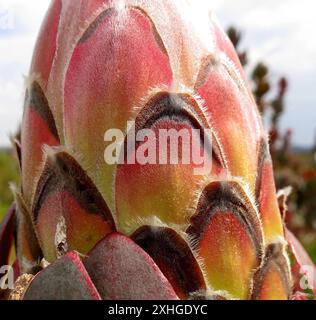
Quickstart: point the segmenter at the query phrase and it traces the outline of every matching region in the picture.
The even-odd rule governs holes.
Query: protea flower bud
[[[21,164],[22,180],[21,191],[16,191],[17,257],[21,276],[32,273],[20,295],[24,299],[231,299],[289,299],[292,295],[292,280],[283,225],[278,205],[267,138],[242,68],[232,45],[218,24],[212,12],[193,1],[143,1],[139,0],[97,1],[80,1],[54,0],[44,21],[35,50],[27,88],[21,135]],[[207,171],[201,171],[201,163],[161,163],[148,160],[152,149],[155,159],[163,143],[157,138],[162,130],[172,130],[173,135],[183,129],[189,132],[190,159],[207,152],[212,161]],[[105,151],[111,144],[106,138],[110,129],[123,131],[119,152],[124,162],[110,164],[104,159]],[[138,140],[131,149],[128,141],[132,129],[135,137],[146,129],[156,138]],[[158,159],[170,157],[170,149]],[[168,136],[165,143],[170,147],[172,136]],[[133,121],[133,128],[127,128],[127,121]],[[173,147],[181,147],[181,137]],[[175,154],[183,158],[185,149]],[[142,150],[143,158],[139,162],[137,156]]]

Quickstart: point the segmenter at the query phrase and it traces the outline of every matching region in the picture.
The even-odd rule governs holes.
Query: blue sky
[[[250,67],[260,60],[267,63],[271,71],[271,81],[276,82],[279,76],[285,76],[289,79],[290,87],[286,102],[287,111],[281,122],[282,129],[291,128],[295,131],[293,138],[295,145],[308,146],[312,144],[315,138],[316,127],[316,42],[314,34],[316,27],[316,0],[267,0],[263,1],[245,0],[195,0],[201,3],[206,1],[211,2],[220,21],[225,29],[230,25],[235,25],[243,31],[242,47],[248,49],[250,61]],[[8,135],[16,130],[22,115],[23,88],[24,76],[27,75],[34,45],[40,24],[50,1],[46,0],[0,0],[0,146],[9,145]]]

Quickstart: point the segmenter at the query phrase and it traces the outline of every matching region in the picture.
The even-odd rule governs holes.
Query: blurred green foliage
[[[16,159],[15,158],[11,151],[7,150],[0,150],[0,222],[7,211],[13,200],[12,192],[9,187],[10,182],[16,183],[20,182],[19,181],[19,171]]]

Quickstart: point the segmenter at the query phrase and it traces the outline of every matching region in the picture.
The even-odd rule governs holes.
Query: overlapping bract
[[[23,273],[36,273],[22,296],[26,299],[227,299],[288,299],[292,292],[291,275],[273,177],[273,171],[265,133],[242,69],[233,47],[209,10],[192,1],[143,1],[139,0],[109,1],[82,1],[53,0],[43,25],[34,54],[26,96],[22,128],[21,193],[17,192],[17,249],[19,266]],[[104,161],[104,133],[111,127],[125,131],[127,120],[135,120],[136,129],[210,129],[212,142],[212,170],[206,175],[194,175],[194,165],[123,164],[111,166]],[[192,135],[199,147],[194,152],[205,151],[205,141]],[[36,274],[43,258],[52,264]]]

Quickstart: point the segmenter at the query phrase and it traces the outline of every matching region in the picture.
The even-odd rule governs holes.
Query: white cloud
[[[10,134],[14,134],[18,128],[19,124],[19,119],[21,119],[22,113],[22,104],[23,96],[19,93],[20,91],[21,83],[11,82],[0,83],[0,99],[1,103],[0,112],[1,125],[0,138],[0,146],[8,145],[9,137]]]
[[[0,31],[0,146],[5,146],[9,145],[9,141],[8,136],[16,131],[22,116],[24,89],[24,81],[23,76],[28,74],[33,49],[41,22],[49,5],[49,0],[34,1],[16,0],[0,0],[0,11],[6,13],[10,14],[10,19],[12,19],[12,26],[7,29],[2,28]]]
[[[316,0],[268,0],[264,1],[242,0],[195,0],[202,5],[211,2],[215,11],[224,27],[234,24],[244,32],[243,47],[248,48],[252,64],[260,60],[267,62],[270,67],[274,81],[278,75],[285,75],[289,78],[291,86],[287,101],[287,112],[282,123],[282,127],[293,127],[295,131],[295,143],[306,145],[312,143],[315,128],[316,108],[316,92],[315,88],[316,64],[316,43],[314,33],[316,29],[316,19],[314,18],[316,10]],[[23,0],[0,0],[0,9],[9,9],[13,16],[13,30],[0,30],[0,145],[8,144],[7,134],[15,130],[21,115],[23,97],[23,75],[27,75],[37,33],[50,1],[46,0],[29,1]]]
[[[263,58],[281,69],[287,69],[290,65],[292,70],[304,72],[308,69],[312,68],[316,68],[315,60],[316,50],[316,41],[314,41],[314,31],[316,27],[315,15],[316,9],[316,2],[312,0],[303,0],[299,1],[293,0],[267,0],[263,2],[244,0],[235,1],[231,0],[215,0],[216,11],[226,26],[233,24],[241,28],[245,34],[245,41],[249,40],[253,41],[246,44],[250,46],[252,55],[256,58]],[[299,55],[301,59],[300,64],[296,63]],[[266,39],[261,38],[265,33]]]
[[[287,99],[286,112],[281,124],[283,129],[294,128],[294,144],[307,145],[313,144],[316,126],[316,92],[315,88],[316,66],[316,43],[315,39],[316,21],[315,17],[316,7],[316,1],[312,0],[268,0],[264,1],[242,0],[213,0],[215,7],[215,11],[225,26],[235,25],[243,31],[243,47],[249,49],[250,65],[262,60],[269,65],[272,75],[272,80],[276,80],[277,76],[286,75],[290,82],[290,89]]]
[[[3,11],[5,9],[10,11],[13,15],[13,19],[15,23],[15,26],[22,26],[26,27],[30,31],[37,32],[38,28],[49,5],[50,0],[42,0],[38,1],[34,0],[33,1],[19,0],[0,0],[0,7]]]

